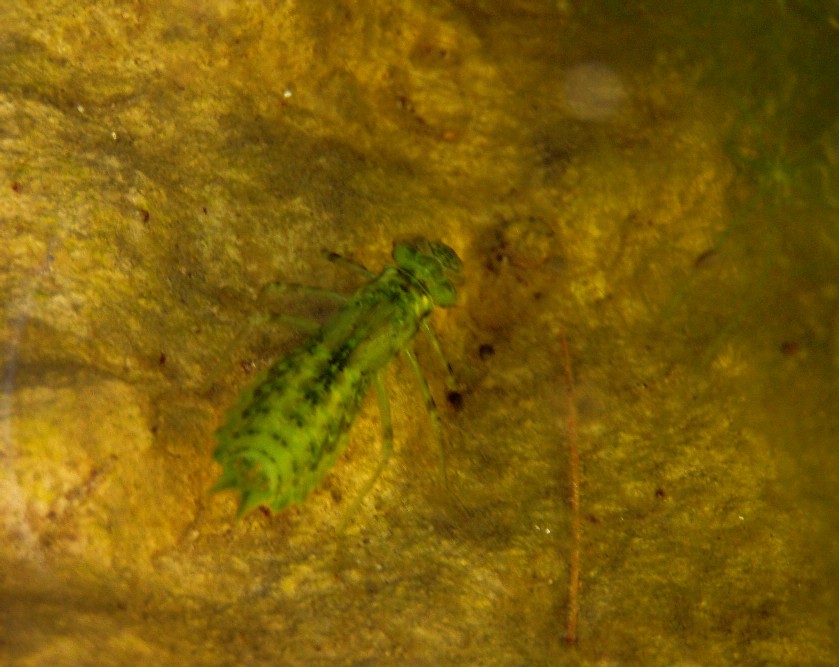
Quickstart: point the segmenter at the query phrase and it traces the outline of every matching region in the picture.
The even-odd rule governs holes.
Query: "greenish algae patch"
[[[820,84],[811,97],[782,96],[797,69],[794,57],[745,97],[725,74],[739,72],[740,59],[706,53],[707,35],[738,25],[792,25],[810,54],[801,67],[813,72],[829,21],[815,12],[720,9],[706,17],[617,14],[605,4],[500,7],[401,5],[308,10],[302,5],[173,3],[142,6],[15,8],[1,37],[0,205],[3,379],[0,517],[0,658],[18,664],[134,663],[249,664],[833,664],[837,655],[830,612],[837,592],[823,582],[835,559],[831,443],[837,363],[834,200],[835,124],[813,109],[799,125],[783,120],[833,99]],[[433,318],[460,385],[460,400],[447,400],[442,375],[425,363],[447,433],[450,488],[440,487],[432,434],[409,370],[396,363],[389,373],[396,453],[345,536],[335,535],[336,520],[378,462],[379,424],[374,401],[366,401],[350,434],[350,447],[304,505],[232,521],[236,500],[206,493],[220,471],[211,458],[217,421],[253,375],[300,340],[299,334],[270,326],[230,351],[262,285],[278,278],[352,292],[358,284],[320,259],[321,247],[347,254],[377,270],[387,262],[393,240],[420,235],[446,242],[465,260],[459,308]],[[571,538],[561,336],[571,347],[583,483],[579,643],[564,645]],[[323,318],[329,305],[291,298],[276,306]],[[569,91],[581,71],[595,77],[598,88]],[[781,145],[774,136],[786,127],[795,141]],[[809,237],[794,222],[812,220]]]

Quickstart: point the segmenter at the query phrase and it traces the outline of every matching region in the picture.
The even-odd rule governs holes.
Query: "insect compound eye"
[[[453,249],[446,245],[441,243],[430,243],[431,255],[438,263],[445,277],[456,284],[462,281],[462,275],[463,263]]]
[[[392,256],[396,264],[404,268],[413,268],[418,262],[420,253],[413,243],[400,242],[394,245]]]
[[[457,282],[462,273],[463,265],[461,260],[452,248],[443,243],[430,241],[421,238],[411,242],[400,242],[395,244],[392,255],[397,265],[410,270],[418,270],[431,271],[444,275],[447,279]]]
[[[437,305],[443,307],[450,307],[456,304],[456,289],[448,280],[432,283],[429,288],[429,292],[432,298]]]
[[[429,294],[437,305],[447,307],[454,305],[456,300],[456,290],[454,284],[462,280],[462,262],[453,249],[442,243],[429,241],[425,239],[418,239],[413,242],[402,242],[394,245],[393,257],[398,266],[407,271],[424,284]]]

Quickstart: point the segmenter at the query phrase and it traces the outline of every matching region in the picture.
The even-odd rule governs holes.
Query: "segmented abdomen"
[[[428,315],[433,305],[425,294],[417,290],[398,273],[387,271],[363,288],[307,342],[260,374],[230,411],[217,434],[219,444],[213,456],[225,468],[215,489],[236,488],[242,493],[239,516],[262,503],[279,511],[293,502],[300,502],[323,478],[345,446],[345,436],[376,373],[410,342],[423,318]]]

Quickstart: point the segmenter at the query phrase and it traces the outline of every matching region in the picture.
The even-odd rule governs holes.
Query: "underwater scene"
[[[283,665],[665,666],[839,665],[839,11],[836,0],[638,3],[564,0],[359,1],[4,2],[0,34],[0,663],[7,665]]]

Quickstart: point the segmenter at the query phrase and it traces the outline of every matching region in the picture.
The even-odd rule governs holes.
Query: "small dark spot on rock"
[[[792,356],[799,351],[799,344],[795,341],[788,340],[781,343],[780,348],[781,353],[786,356]]]
[[[456,410],[460,410],[463,405],[463,397],[461,393],[456,391],[449,391],[447,394],[447,399],[450,405]]]
[[[495,348],[490,344],[481,344],[478,350],[478,354],[481,360],[485,360],[495,354]]]
[[[711,248],[701,253],[694,261],[694,268],[702,268],[707,266],[714,260],[717,253],[716,248]]]

